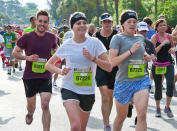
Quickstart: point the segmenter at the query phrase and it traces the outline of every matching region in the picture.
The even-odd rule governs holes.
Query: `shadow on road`
[[[22,80],[20,76],[20,78],[13,75],[11,76],[10,77],[9,75],[8,80],[13,81],[21,81]]]
[[[148,127],[147,126],[147,130],[150,131],[160,131],[160,130]],[[133,125],[129,127],[136,129],[134,128],[136,128],[135,124],[133,127]]]
[[[177,129],[177,121],[173,118],[169,119],[171,118],[167,118],[167,119],[163,117],[161,117],[165,122],[170,124],[171,125],[176,129]]]
[[[12,93],[8,93],[2,90],[0,90],[0,98],[2,96],[11,94]]]
[[[1,117],[0,118],[0,125],[5,125],[6,124],[11,120],[15,118],[16,117],[11,117],[7,119],[2,120],[4,119]]]
[[[97,118],[92,116],[90,116],[89,119],[87,126],[88,127],[92,129],[103,129],[103,120]]]

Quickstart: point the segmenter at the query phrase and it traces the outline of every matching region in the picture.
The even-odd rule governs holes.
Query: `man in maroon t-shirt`
[[[24,34],[18,41],[16,46],[13,51],[13,56],[18,59],[25,60],[26,60],[26,64],[23,76],[23,82],[24,84],[27,101],[27,108],[28,112],[26,116],[26,123],[30,125],[33,119],[33,114],[35,110],[36,100],[36,93],[40,93],[42,109],[43,112],[42,115],[43,130],[48,131],[50,130],[50,121],[51,117],[49,107],[49,102],[51,97],[52,89],[51,77],[51,73],[45,70],[45,64],[50,57],[50,53],[52,49],[56,49],[57,47],[56,38],[52,33],[46,32],[47,28],[49,24],[49,17],[47,12],[42,10],[37,13],[37,28],[36,30],[29,33]],[[24,50],[26,55],[23,55],[20,51]]]

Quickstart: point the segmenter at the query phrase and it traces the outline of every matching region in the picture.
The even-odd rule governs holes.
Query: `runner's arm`
[[[109,56],[111,63],[112,66],[115,67],[122,62],[131,55],[131,54],[130,50],[127,51],[122,54],[123,55],[118,56],[118,50],[113,48],[110,48],[109,52]]]
[[[17,59],[23,60],[30,61],[30,62],[37,61],[39,57],[37,54],[33,54],[29,56],[23,55],[22,53],[22,49],[17,46],[15,46],[14,50],[13,48],[12,56],[16,58]]]
[[[60,75],[65,75],[72,69],[70,68],[66,68],[66,67],[63,69],[61,69],[55,66],[56,62],[61,58],[59,58],[55,55],[53,55],[48,61],[45,66],[45,69],[51,72],[51,73],[62,74]]]
[[[83,48],[83,54],[86,58],[90,60],[99,66],[99,67],[108,72],[111,72],[112,71],[112,67],[110,62],[105,52],[98,56],[99,57],[93,56],[91,54],[87,49]]]
[[[22,51],[22,49],[17,46],[15,46],[14,50],[13,48],[12,56],[16,58],[16,59],[25,60],[26,60],[26,56],[21,53]]]
[[[99,67],[108,72],[111,72],[112,71],[112,67],[110,62],[106,54],[107,53],[103,53],[97,57],[93,57],[95,58],[91,60],[99,66]]]

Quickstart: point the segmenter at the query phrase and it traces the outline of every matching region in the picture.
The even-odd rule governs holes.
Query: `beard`
[[[40,29],[41,28],[37,27],[37,31],[41,33],[44,33],[46,30],[44,26],[43,25],[44,30],[40,30]]]

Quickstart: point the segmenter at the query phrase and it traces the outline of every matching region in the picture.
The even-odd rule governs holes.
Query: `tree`
[[[53,19],[58,19],[57,14],[57,9],[59,6],[59,4],[64,0],[49,0],[51,1],[47,0],[49,7],[50,7],[49,11]]]
[[[138,14],[139,9],[138,11],[139,1],[139,0],[135,0],[135,10]]]
[[[97,23],[99,27],[99,0],[96,0],[96,10],[97,22]]]
[[[157,20],[157,0],[155,0],[155,20]]]
[[[5,24],[9,24],[10,23],[10,19],[9,16],[3,13],[0,13],[0,26],[3,26]]]
[[[116,16],[116,21],[117,25],[119,23],[118,20],[119,22],[118,15],[118,10],[119,0],[114,0],[115,4]]]
[[[37,10],[37,5],[34,3],[26,3],[26,8],[29,9],[33,10]]]
[[[107,0],[104,0],[104,11],[107,12]]]

